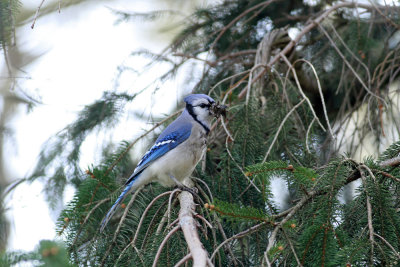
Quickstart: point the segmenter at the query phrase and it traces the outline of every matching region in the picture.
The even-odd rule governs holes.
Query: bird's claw
[[[177,186],[180,190],[189,192],[190,193],[193,195],[197,196],[198,194],[198,189],[196,187],[190,188],[182,184]]]

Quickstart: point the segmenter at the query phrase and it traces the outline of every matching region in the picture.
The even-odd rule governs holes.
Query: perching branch
[[[197,230],[197,224],[194,218],[195,203],[194,203],[192,194],[184,190],[179,196],[180,205],[179,218],[179,224],[182,230],[191,255],[193,259],[193,267],[205,267],[207,264],[208,254],[206,250],[204,249],[199,237]],[[191,185],[190,181],[186,180],[186,186]]]

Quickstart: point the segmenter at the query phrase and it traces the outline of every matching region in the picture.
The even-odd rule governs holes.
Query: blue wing
[[[119,206],[131,190],[134,185],[136,180],[140,175],[151,163],[165,154],[183,142],[188,139],[191,133],[192,124],[188,123],[180,123],[177,119],[167,127],[156,141],[155,145],[144,155],[132,174],[125,184],[126,185],[123,191],[108,212],[101,224],[100,232],[102,232],[107,224],[114,214]]]
[[[133,173],[130,177],[125,184],[129,184],[133,180],[146,168],[154,161],[176,147],[187,139],[191,134],[191,129],[192,125],[190,123],[182,125],[179,129],[168,133],[168,127],[160,136],[157,140],[155,144],[150,148],[142,158],[138,165],[135,169]]]

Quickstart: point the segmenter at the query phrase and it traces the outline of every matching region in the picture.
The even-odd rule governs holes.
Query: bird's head
[[[216,103],[215,100],[208,96],[203,94],[194,94],[187,96],[184,100],[186,103],[186,108],[193,117],[198,120],[202,122],[210,122],[213,117],[217,117],[217,118],[221,115],[225,116],[226,112],[227,106],[223,105],[219,105],[219,103]]]

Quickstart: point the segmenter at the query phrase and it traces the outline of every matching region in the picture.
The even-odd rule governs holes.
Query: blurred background
[[[54,223],[64,205],[72,198],[74,191],[73,187],[67,185],[67,190],[58,196],[58,200],[49,206],[44,193],[47,182],[39,179],[26,183],[24,179],[32,174],[43,144],[77,118],[77,114],[88,104],[101,97],[104,91],[125,92],[132,93],[146,88],[134,103],[124,122],[115,127],[122,128],[112,134],[100,132],[90,137],[82,144],[85,154],[80,155],[80,166],[83,170],[97,161],[96,157],[107,144],[125,139],[129,140],[140,134],[143,130],[152,126],[151,122],[135,119],[135,114],[165,114],[175,107],[178,97],[187,92],[179,86],[182,82],[178,77],[162,84],[153,82],[154,78],[151,73],[159,73],[163,71],[163,65],[152,66],[153,70],[146,73],[139,73],[149,62],[148,52],[159,53],[166,47],[180,28],[180,20],[192,12],[195,5],[205,4],[205,1],[170,1],[166,0],[148,1],[143,0],[95,1],[74,0],[70,1],[22,1],[16,17],[18,27],[11,39],[13,43],[6,55],[0,59],[0,187],[4,189],[4,209],[8,228],[3,230],[0,247],[6,246],[8,250],[33,250],[40,239],[54,239],[56,235]],[[125,20],[120,11],[136,14],[134,22]],[[144,14],[155,10],[154,17],[148,18]],[[135,55],[132,51],[143,51],[143,55]],[[134,150],[146,149],[138,145]],[[153,92],[157,91],[157,99]]]
[[[237,200],[241,205],[254,206],[274,212],[300,198],[304,188],[295,188],[302,182],[295,177],[275,176],[271,178],[270,206],[246,185],[247,179],[238,179],[229,187],[223,179],[217,180],[222,186],[215,186],[215,177],[240,177],[244,173],[235,166],[235,158],[225,152],[230,147],[243,167],[258,163],[260,159],[292,162],[318,170],[326,182],[331,182],[329,164],[338,156],[350,157],[356,161],[381,157],[398,158],[399,125],[400,89],[398,61],[400,44],[398,3],[384,4],[378,9],[372,1],[364,8],[348,2],[286,0],[282,1],[186,1],[182,0],[124,1],[52,1],[48,0],[26,1],[0,0],[0,31],[0,113],[0,251],[32,251],[42,239],[58,240],[56,231],[63,232],[75,251],[80,249],[83,258],[95,251],[103,264],[114,245],[111,230],[106,238],[97,238],[98,224],[105,212],[104,205],[91,216],[88,208],[113,195],[133,169],[134,165],[160,130],[156,128],[143,138],[137,138],[182,106],[180,98],[194,90],[207,93],[218,99],[226,99],[233,113],[230,127],[238,138],[229,145],[223,129],[211,137],[208,176],[202,174],[202,179],[212,185],[213,193],[230,202]],[[337,12],[323,19],[325,24],[303,36],[295,48],[286,54],[298,78],[290,77],[289,70],[282,60],[274,63],[274,69],[260,81],[251,81],[261,62],[267,62],[306,27],[310,26],[310,17],[317,17],[336,4]],[[267,230],[237,247],[237,252],[247,250],[247,245],[257,247],[254,259],[261,260],[265,237],[272,233]],[[285,124],[294,104],[304,96],[299,94],[300,87],[304,90],[317,114],[313,117],[306,107]],[[337,191],[335,197],[343,203],[352,203],[361,182],[344,183],[345,189]],[[249,113],[242,93],[252,86],[259,89],[253,90],[254,110]],[[126,225],[126,231],[134,230],[141,207],[130,210],[131,220]],[[352,225],[360,221],[353,210],[344,213],[343,221]],[[183,251],[179,243],[175,243],[176,247],[167,253],[178,258]],[[299,231],[292,240],[302,240],[307,253],[309,237],[299,238],[304,232]],[[115,248],[109,260],[112,265],[121,252]],[[238,253],[243,261],[258,266],[252,258]],[[75,188],[84,198],[71,202]],[[327,126],[328,132],[319,128],[317,117]],[[41,243],[40,248],[58,248],[51,243]],[[306,215],[298,218],[307,225],[312,221]],[[118,247],[128,247],[130,241],[127,237]],[[90,225],[82,222],[83,215],[91,218]],[[143,249],[149,262],[154,255]],[[85,233],[93,236],[88,246]],[[357,207],[365,213],[362,200]],[[126,255],[127,264],[136,260]],[[349,242],[349,256],[354,246]],[[36,256],[46,256],[37,249]],[[394,196],[398,195],[397,190],[389,190]],[[229,222],[224,228],[232,232]],[[149,235],[143,230],[144,241]],[[227,266],[223,258],[220,266]],[[349,230],[346,224],[342,224],[345,231]],[[368,253],[358,252],[363,258]],[[387,208],[392,205],[388,197]],[[339,8],[344,3],[348,8]]]

